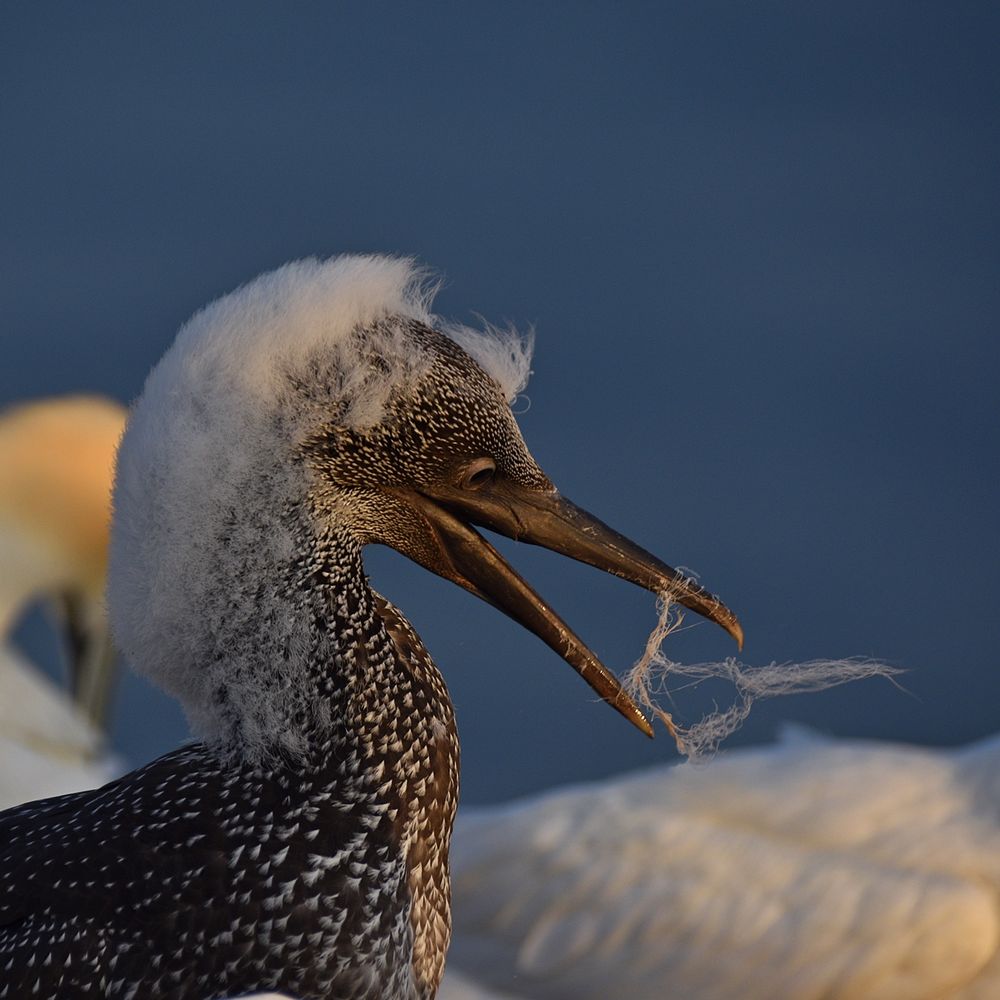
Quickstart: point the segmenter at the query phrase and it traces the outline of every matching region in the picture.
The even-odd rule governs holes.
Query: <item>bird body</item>
[[[561,497],[528,453],[508,404],[526,379],[530,351],[516,336],[442,326],[429,312],[430,292],[411,262],[375,256],[289,264],[207,307],[187,324],[147,381],[120,447],[111,545],[109,607],[117,639],[133,664],[181,701],[199,741],[99,790],[32,804],[0,815],[0,996],[212,999],[274,989],[304,1000],[425,1000],[437,992],[450,931],[447,853],[458,792],[458,743],[451,703],[441,676],[411,626],[368,583],[360,553],[365,544],[386,544],[492,603],[540,636],[618,711],[646,733],[650,724],[608,670],[472,527],[475,523],[549,547],[658,591],[666,590],[740,637],[737,619],[716,598]]]
[[[455,932],[448,966],[491,988],[523,998],[628,996],[640,1000],[671,996],[717,1000],[985,1000],[1000,994],[1000,737],[958,751],[828,739],[796,732],[775,746],[730,752],[707,764],[658,767],[619,778],[562,789],[507,805],[460,812],[452,848]]]
[[[434,829],[451,825],[458,769],[446,754],[418,756],[423,747],[401,724],[384,747],[353,747],[338,735],[297,760],[264,764],[225,763],[203,743],[181,749],[106,787],[26,807],[0,818],[0,871],[13,888],[0,899],[0,926],[9,925],[0,945],[0,970],[9,962],[28,972],[19,989],[39,983],[44,996],[211,998],[270,987],[298,997],[424,997],[439,975],[447,929],[444,869],[430,837],[420,843],[429,872],[440,877],[411,882],[406,862],[431,808],[447,814]],[[424,796],[399,797],[384,778],[403,762],[412,778],[430,789]],[[436,677],[402,678],[382,675],[377,680],[397,684],[416,699],[432,698]],[[13,857],[34,876],[23,880],[7,866]],[[25,995],[2,984],[0,997]],[[420,672],[420,649],[409,662]],[[39,897],[48,901],[43,914],[36,911]],[[434,767],[445,773],[436,783]]]

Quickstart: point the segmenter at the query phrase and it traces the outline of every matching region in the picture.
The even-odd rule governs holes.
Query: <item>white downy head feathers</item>
[[[232,649],[235,658],[247,624],[260,631],[260,616],[273,615],[274,631],[292,637],[286,688],[294,688],[295,632],[290,610],[271,592],[268,578],[292,560],[296,543],[277,516],[286,506],[303,500],[308,487],[302,463],[293,460],[297,445],[335,416],[346,426],[361,429],[377,425],[394,393],[404,394],[429,364],[404,331],[407,320],[436,327],[461,345],[512,400],[528,381],[531,339],[489,327],[479,332],[438,321],[429,311],[437,284],[411,260],[377,255],[300,260],[261,276],[195,314],[149,377],[131,416],[119,455],[110,559],[109,608],[117,641],[138,669],[180,699],[198,736],[219,736],[218,710],[212,705],[225,664],[212,663],[211,649]],[[255,696],[250,676],[245,685],[230,685],[226,694],[251,701]],[[246,714],[268,725],[268,712],[248,703]],[[248,586],[255,600],[238,600],[237,589]],[[253,746],[255,734],[243,732],[243,743]]]

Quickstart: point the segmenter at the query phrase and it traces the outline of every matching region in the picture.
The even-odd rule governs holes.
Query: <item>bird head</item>
[[[490,329],[480,333],[440,322],[429,310],[433,290],[411,261],[380,257],[345,257],[289,264],[215,303],[191,320],[148,381],[123,443],[118,475],[110,596],[118,637],[137,660],[164,662],[161,675],[188,669],[187,680],[171,685],[187,704],[218,701],[217,690],[185,698],[183,689],[220,659],[273,657],[267,645],[295,613],[279,592],[297,548],[296,528],[282,525],[281,511],[306,509],[309,530],[352,546],[384,544],[496,606],[550,645],[606,700],[648,735],[651,727],[616,678],[477,530],[481,527],[555,551],[674,598],[742,639],[737,619],[717,598],[564,498],[530,455],[509,405],[529,374],[530,344],[515,335]],[[235,673],[262,681],[263,662]],[[213,637],[215,652],[207,656],[198,633]],[[282,657],[299,642],[283,637]],[[231,673],[225,700],[234,701]]]
[[[669,592],[674,600],[720,624],[741,643],[743,636],[735,616],[714,596],[562,496],[530,455],[500,383],[447,334],[413,321],[401,325],[406,350],[422,355],[419,375],[405,393],[391,397],[382,419],[373,427],[357,430],[337,419],[304,444],[304,452],[327,489],[319,493],[331,514],[350,526],[361,542],[387,544],[434,573],[452,581],[491,604],[540,637],[586,679],[593,689],[643,731],[650,733],[649,724],[618,681],[551,608],[473,526],[487,528],[513,539],[536,544],[609,572],[658,593]]]

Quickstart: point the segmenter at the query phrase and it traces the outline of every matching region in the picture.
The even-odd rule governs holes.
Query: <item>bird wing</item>
[[[952,753],[799,738],[764,750],[736,752],[707,765],[659,768],[623,779],[560,791],[518,804],[460,815],[452,850],[454,935],[450,962],[479,981],[526,997],[698,997],[782,1000],[860,997],[890,1000],[949,997],[990,973],[1000,938],[1000,838],[995,801],[985,805],[964,776],[962,758]],[[999,744],[977,763],[977,774],[998,773]]]

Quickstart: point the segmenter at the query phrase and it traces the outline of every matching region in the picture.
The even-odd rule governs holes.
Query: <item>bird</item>
[[[430,313],[435,282],[414,260],[373,254],[295,261],[251,281],[196,313],[152,371],[133,409],[119,450],[110,547],[108,606],[116,642],[134,667],[180,700],[196,740],[101,788],[27,804],[0,815],[0,996],[212,999],[269,990],[304,1000],[430,1000],[438,989],[450,933],[448,851],[458,792],[458,735],[445,681],[411,625],[367,580],[361,551],[368,544],[387,545],[497,607],[552,647],[600,697],[647,736],[652,726],[615,677],[474,526],[562,553],[673,599],[742,639],[741,624],[717,597],[562,497],[528,452],[510,406],[530,372],[530,344],[512,332],[467,329]]]
[[[470,984],[524,1000],[681,997],[692,1000],[980,1000],[1000,996],[1000,735],[963,748],[948,749],[829,737],[791,727],[776,744],[723,753],[709,763],[654,766],[628,775],[558,789],[503,805],[460,810],[452,845],[454,935],[440,1000],[472,1000]],[[467,980],[450,983],[453,971]]]
[[[103,783],[118,774],[120,763],[107,751],[104,733],[115,676],[115,655],[103,606],[114,454],[125,423],[125,409],[113,400],[95,396],[65,396],[18,404],[0,413],[0,762],[0,809],[40,796],[54,795]],[[68,695],[47,678],[6,640],[26,607],[36,601],[44,602],[64,639],[68,658]]]

